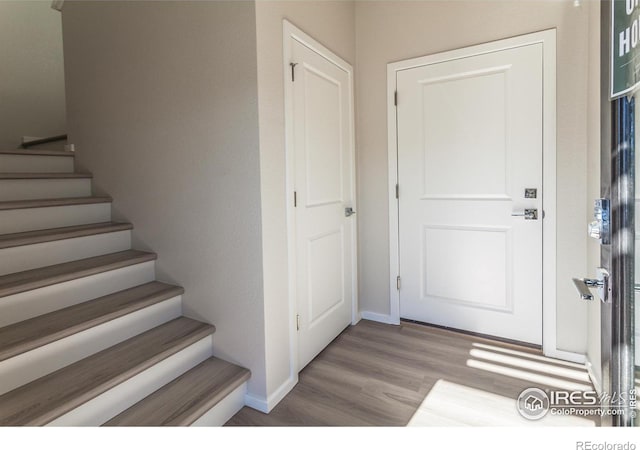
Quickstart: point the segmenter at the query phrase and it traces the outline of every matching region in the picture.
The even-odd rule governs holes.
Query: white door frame
[[[400,273],[399,260],[399,204],[396,195],[396,186],[398,179],[397,125],[395,101],[396,81],[397,72],[408,69],[473,56],[540,43],[543,45],[543,207],[544,214],[543,229],[543,349],[544,355],[577,362],[584,362],[584,355],[558,350],[556,340],[556,174],[556,29],[543,31],[427,56],[391,63],[387,67],[388,136],[389,196],[390,264],[390,318],[392,323],[399,324],[400,294],[395,280]]]
[[[350,188],[353,201],[353,208],[357,213],[355,166],[355,131],[354,108],[354,75],[352,66],[320,43],[285,19],[283,23],[283,49],[285,129],[287,228],[288,264],[288,298],[290,318],[289,325],[290,347],[290,377],[297,381],[298,373],[298,338],[296,318],[297,310],[296,282],[297,278],[296,235],[295,211],[294,204],[295,168],[295,158],[293,116],[293,87],[291,81],[292,42],[296,41],[305,46],[347,72],[349,81],[350,92],[349,101],[349,124],[351,136],[350,149],[352,165],[352,182]],[[352,303],[352,324],[356,324],[360,319],[358,312],[357,241],[357,214],[349,220],[353,221],[352,252],[352,290],[353,294]]]

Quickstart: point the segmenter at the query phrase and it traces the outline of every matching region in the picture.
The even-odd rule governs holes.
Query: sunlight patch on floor
[[[551,376],[529,372],[525,370],[517,369],[500,365],[472,359],[466,361],[466,366],[473,368],[494,373],[494,374],[506,376],[531,382],[534,385],[544,385],[566,390],[572,390],[581,391],[592,390],[591,386],[587,384],[578,383]]]
[[[435,384],[409,422],[408,426],[595,426],[593,421],[583,418],[571,416],[554,416],[549,414],[540,420],[534,421],[525,419],[517,412],[515,399],[510,398],[440,379]]]
[[[497,346],[481,343],[473,343],[472,346],[478,348],[495,352],[503,353],[543,362],[550,364],[574,368],[580,370],[584,370],[584,365],[582,364],[556,359],[544,356]]]
[[[580,370],[563,367],[553,364],[549,364],[544,362],[534,361],[527,358],[523,358],[514,356],[510,356],[494,352],[476,349],[472,349],[469,353],[473,358],[480,359],[506,365],[513,366],[526,370],[530,370],[570,379],[588,384],[590,383],[588,374],[583,367]]]

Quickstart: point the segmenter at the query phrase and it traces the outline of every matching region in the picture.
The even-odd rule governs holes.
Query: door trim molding
[[[543,209],[545,216],[543,223],[543,331],[543,351],[545,355],[576,362],[584,362],[584,355],[564,351],[557,349],[556,309],[556,134],[556,29],[543,31],[412,59],[387,64],[388,145],[388,163],[389,169],[388,180],[390,263],[390,320],[396,324],[400,324],[400,295],[396,287],[396,277],[400,274],[399,257],[399,220],[398,201],[396,197],[396,186],[398,179],[397,122],[395,99],[397,73],[403,70],[540,43],[543,47]]]
[[[290,64],[292,56],[292,42],[296,41],[313,51],[345,71],[348,75],[350,92],[349,99],[349,125],[351,137],[350,147],[352,170],[352,182],[350,188],[354,210],[357,211],[356,187],[355,130],[354,99],[354,71],[352,65],[347,62],[287,20],[283,19],[283,64],[285,135],[286,182],[286,210],[287,232],[288,272],[288,293],[290,357],[290,380],[298,380],[298,335],[295,317],[297,313],[297,298],[295,294],[296,272],[296,246],[294,198],[293,194],[295,186],[295,169],[293,129],[293,91],[290,79]],[[352,217],[352,286],[352,324],[356,324],[361,319],[358,313],[357,228],[357,215]]]

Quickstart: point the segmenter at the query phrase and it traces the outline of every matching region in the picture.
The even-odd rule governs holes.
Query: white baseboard
[[[601,379],[598,379],[594,371],[593,370],[593,365],[587,356],[586,360],[585,365],[587,369],[588,375],[596,391],[599,395],[602,395],[603,389],[602,391],[602,386]]]
[[[298,383],[297,374],[295,377],[291,377],[285,381],[282,385],[266,398],[249,393],[245,394],[245,405],[249,407],[268,414],[293,388]]]
[[[586,362],[586,358],[584,354],[555,349],[551,349],[553,350],[548,350],[544,352],[544,356],[545,356],[562,360],[576,363],[580,364],[584,364]]]
[[[387,324],[398,325],[397,321],[393,319],[390,315],[386,315],[367,311],[361,311],[360,314],[363,320],[368,320]]]

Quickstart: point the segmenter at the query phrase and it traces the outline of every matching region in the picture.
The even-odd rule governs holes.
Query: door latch
[[[609,303],[611,287],[609,281],[609,274],[607,270],[601,267],[596,269],[598,278],[594,279],[587,278],[581,279],[577,278],[573,278],[573,281],[579,293],[581,299],[590,301],[594,299],[591,289],[596,288],[600,299],[604,303]]]
[[[353,207],[346,207],[345,210],[345,217],[349,217],[357,213],[351,208]]]

